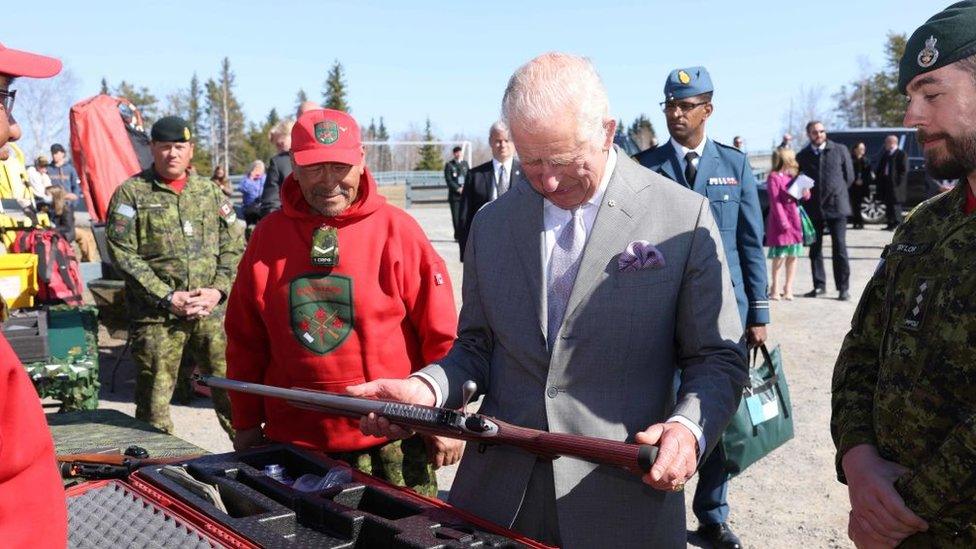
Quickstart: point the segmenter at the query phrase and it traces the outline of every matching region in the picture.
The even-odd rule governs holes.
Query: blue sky
[[[887,31],[910,32],[950,1],[855,1],[823,0],[816,2],[622,1],[452,2],[348,2],[158,1],[132,2],[123,10],[116,2],[14,2],[4,8],[7,19],[23,22],[7,28],[0,40],[9,47],[47,53],[61,58],[79,80],[78,99],[96,94],[103,75],[112,85],[123,79],[151,89],[160,98],[187,84],[194,71],[203,79],[216,74],[222,57],[229,57],[237,79],[237,93],[249,119],[262,118],[273,107],[290,113],[300,86],[317,100],[328,69],[336,58],[344,64],[352,113],[363,123],[382,115],[394,135],[430,117],[440,138],[459,133],[481,136],[498,115],[501,95],[511,71],[533,56],[553,49],[586,55],[594,61],[609,91],[613,114],[628,122],[642,112],[649,114],[660,136],[667,133],[658,105],[665,77],[672,68],[701,64],[709,68],[716,86],[714,115],[709,124],[709,136],[728,143],[736,133],[745,136],[749,149],[765,149],[778,140],[791,100],[801,89],[824,88],[824,107],[832,106],[831,94],[859,74],[859,59],[866,58],[876,71],[883,63],[883,47]]]

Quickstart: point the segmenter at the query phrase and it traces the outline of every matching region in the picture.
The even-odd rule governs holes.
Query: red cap
[[[345,112],[329,109],[317,109],[308,111],[299,117],[292,130],[292,151],[296,164],[303,166],[327,162],[333,162],[351,165],[358,165],[363,159],[362,144],[360,130],[355,120]]]
[[[61,72],[62,64],[60,60],[45,56],[8,48],[0,44],[0,73],[15,77],[49,78]]]

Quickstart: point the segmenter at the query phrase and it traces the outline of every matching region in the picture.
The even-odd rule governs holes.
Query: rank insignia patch
[[[339,137],[339,128],[336,122],[331,120],[327,120],[316,123],[314,127],[314,133],[317,141],[325,145],[330,145],[337,141]]]
[[[294,335],[300,344],[314,353],[321,355],[327,354],[342,344],[352,330],[354,319],[352,299],[352,279],[344,276],[315,273],[301,276],[291,281],[289,298],[291,327]]]
[[[930,36],[925,42],[925,46],[919,53],[917,57],[918,65],[923,68],[927,68],[933,65],[937,60],[939,56],[939,51],[935,48],[937,40],[934,36]]]
[[[936,279],[917,277],[913,286],[913,291],[911,295],[903,322],[903,327],[908,330],[916,331],[920,329],[924,321],[926,309],[936,289]]]

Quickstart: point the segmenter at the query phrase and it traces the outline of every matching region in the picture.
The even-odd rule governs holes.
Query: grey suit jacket
[[[481,411],[511,424],[632,442],[634,434],[677,413],[699,424],[711,447],[736,409],[747,374],[743,332],[719,234],[705,198],[639,166],[621,152],[618,160],[584,250],[582,262],[559,334],[550,354],[546,339],[546,310],[542,260],[543,198],[523,179],[510,191],[481,210],[473,221],[465,264],[458,338],[446,358],[424,369],[439,385],[448,407],[459,407],[463,381],[473,379],[485,395]],[[653,490],[631,473],[564,457],[552,462],[561,538],[568,547],[685,547],[684,495]],[[518,512],[536,457],[507,447],[489,447],[483,452],[469,443],[452,488],[450,502],[500,524],[511,525]],[[621,273],[616,258],[633,240],[647,240],[664,253],[666,267]],[[681,383],[675,404],[673,382],[676,369],[681,369]]]

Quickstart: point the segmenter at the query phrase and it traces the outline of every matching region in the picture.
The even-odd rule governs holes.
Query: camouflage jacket
[[[170,291],[183,291],[201,288],[215,288],[227,295],[230,290],[243,249],[243,226],[237,219],[233,208],[215,184],[198,177],[190,177],[180,195],[161,182],[151,168],[124,182],[115,192],[109,205],[106,231],[109,250],[113,260],[126,279],[126,299],[132,320],[139,322],[161,322],[174,317],[158,305]],[[223,304],[215,312],[222,313]]]
[[[865,443],[875,445],[882,457],[911,469],[894,485],[909,507],[931,524],[927,537],[950,544],[960,536],[971,537],[976,533],[976,262],[976,215],[963,213],[967,186],[964,181],[953,191],[924,202],[898,230],[862,295],[833,373],[831,433],[837,449],[837,477],[845,483],[840,458],[852,447]]]

